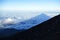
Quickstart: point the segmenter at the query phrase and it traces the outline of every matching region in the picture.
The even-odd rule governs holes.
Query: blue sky
[[[60,5],[60,0],[0,0],[0,4],[3,4],[1,5],[2,9],[2,10],[7,11],[15,11],[19,10],[20,12],[20,10],[27,11],[60,11],[60,7],[59,3]]]
[[[42,11],[44,12],[44,11],[55,11],[56,12],[56,11],[60,11],[60,0],[0,0],[0,11],[3,11],[3,13],[0,13],[1,15],[6,16],[7,15],[7,16],[13,16],[14,15],[15,16],[16,15],[16,16],[21,16],[25,18],[30,18],[34,16],[39,15],[40,13],[37,13],[37,12],[35,13],[35,11],[41,12]],[[49,16],[54,16],[60,13],[46,13],[47,15],[49,15]],[[22,11],[23,13],[20,13]],[[30,12],[30,11],[33,11],[33,12]],[[14,13],[11,13],[11,12],[14,12]],[[27,13],[25,11],[27,11]],[[10,12],[10,13],[9,13]],[[19,13],[18,12],[19,12]]]

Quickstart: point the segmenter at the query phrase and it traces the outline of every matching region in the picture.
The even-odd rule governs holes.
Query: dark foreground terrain
[[[59,15],[55,17],[54,17],[49,20],[42,23],[36,26],[31,28],[28,30],[26,30],[22,32],[18,32],[14,35],[9,37],[0,38],[0,40],[58,40],[59,39],[60,40],[60,15]]]

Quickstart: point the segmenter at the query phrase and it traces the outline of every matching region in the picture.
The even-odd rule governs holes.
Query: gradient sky
[[[57,12],[55,11],[60,11],[60,0],[0,0],[0,11],[3,11],[3,13],[0,13],[1,17],[2,15],[5,16],[16,16],[14,15],[19,16],[21,16],[27,19],[27,18],[31,18],[31,17],[41,14],[34,11],[38,11],[39,12],[44,11],[42,12],[47,11],[52,11]],[[52,17],[58,14],[60,14],[60,13],[45,13],[48,15]],[[21,13],[22,10],[23,13]],[[27,10],[27,14],[26,12]],[[30,12],[31,11],[33,12]]]
[[[60,11],[60,7],[59,3],[60,5],[60,0],[0,0],[0,4],[3,4],[1,5],[2,9],[2,10],[7,11],[14,11],[18,10],[29,11]]]

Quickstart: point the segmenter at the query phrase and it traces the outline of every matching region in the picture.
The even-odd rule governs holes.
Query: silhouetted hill
[[[3,37],[8,37],[14,35],[18,32],[24,31],[22,30],[17,30],[13,28],[7,28],[5,29],[0,29],[0,38]]]
[[[36,26],[31,28],[28,30],[22,32],[18,32],[16,35],[9,37],[8,38],[10,39],[4,38],[7,40],[11,39],[12,40],[56,40],[60,38],[60,15],[59,15],[55,17],[50,19],[50,20],[44,22]]]

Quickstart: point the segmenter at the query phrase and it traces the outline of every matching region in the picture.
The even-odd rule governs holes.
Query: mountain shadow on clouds
[[[26,20],[22,22],[20,22],[16,24],[11,26],[11,27],[16,29],[19,30],[26,29],[24,30],[30,29],[30,28],[35,26],[45,21],[50,19],[50,17],[43,13],[39,15],[28,20]]]
[[[27,30],[39,24],[40,24],[45,21],[49,19],[50,19],[50,17],[44,14],[40,14],[42,15],[39,15],[28,20],[26,20],[22,22],[20,22],[16,24],[10,24],[2,25],[7,28],[1,28],[0,31],[0,37],[6,37],[11,36],[17,33],[17,32],[21,32],[25,30]],[[9,29],[9,27],[10,27],[10,28]]]
[[[9,37],[6,37],[5,40],[10,40],[8,39],[15,40],[56,40],[60,39],[60,15],[59,15],[57,16],[56,16],[44,22],[33,27],[29,29],[22,32],[18,32],[14,35]]]

